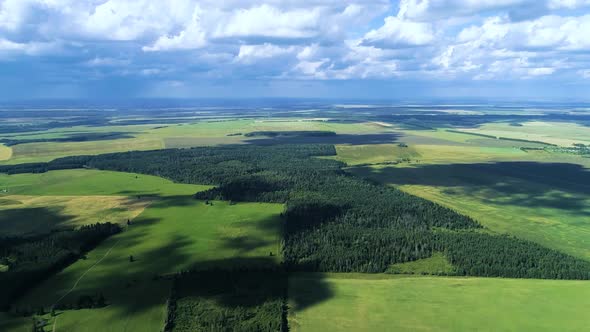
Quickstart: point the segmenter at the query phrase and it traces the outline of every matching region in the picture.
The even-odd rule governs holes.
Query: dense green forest
[[[383,272],[392,264],[410,261],[431,256],[434,251],[444,251],[460,275],[537,278],[590,279],[590,263],[560,253],[533,243],[506,236],[491,235],[480,231],[481,226],[470,218],[434,203],[391,188],[365,181],[347,174],[343,169],[345,164],[325,157],[336,155],[332,145],[291,145],[257,146],[249,145],[160,150],[62,158],[48,163],[28,164],[0,167],[0,171],[9,173],[42,172],[53,169],[79,168],[83,167],[157,175],[182,183],[213,184],[216,188],[196,194],[195,198],[287,203],[283,214],[284,228],[284,261],[287,269],[301,271],[370,272]]]
[[[264,331],[286,331],[286,303],[287,275],[279,270],[213,270],[184,272],[175,276],[174,284],[168,304],[168,315],[165,331],[247,331],[251,332]]]
[[[46,234],[29,237],[0,238],[0,264],[7,266],[7,271],[0,273],[0,292],[2,296],[0,300],[0,307],[4,309],[16,298],[35,285],[40,281],[45,279],[71,264],[108,237],[121,231],[118,225],[110,223],[101,223],[92,225],[83,226],[78,229],[61,230]],[[14,308],[24,314],[32,308]]]

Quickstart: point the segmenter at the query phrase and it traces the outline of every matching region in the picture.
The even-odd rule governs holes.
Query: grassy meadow
[[[60,170],[37,174],[20,174],[12,175],[0,174],[0,191],[6,190],[0,198],[10,195],[41,195],[46,196],[69,195],[84,196],[105,195],[128,196],[154,196],[158,197],[192,195],[198,191],[210,188],[210,186],[205,186],[185,184],[178,184],[160,177],[129,173],[80,169]]]
[[[291,330],[296,332],[331,331],[579,331],[586,330],[590,323],[586,308],[590,305],[590,281],[570,281],[514,279],[437,277],[405,277],[378,275],[348,274],[302,274],[292,276],[289,281],[289,294],[292,301],[289,320]]]
[[[487,123],[477,128],[471,129],[463,129],[463,131],[502,137],[531,140],[532,141],[539,141],[562,146],[570,146],[575,143],[590,144],[590,130],[585,126],[573,123],[557,122],[549,122],[534,121],[530,122],[525,122],[516,126],[506,123]]]
[[[141,331],[158,331],[162,328],[165,300],[169,293],[170,281],[164,279],[154,280],[154,276],[186,270],[213,267],[231,267],[258,264],[265,266],[280,261],[280,223],[278,217],[283,207],[279,204],[246,203],[234,204],[216,201],[211,205],[186,197],[170,197],[153,202],[123,233],[113,236],[89,253],[86,258],[75,263],[29,292],[16,306],[42,306],[48,308],[66,294],[60,303],[74,303],[80,295],[103,293],[110,305],[89,315],[82,314],[78,311],[67,311],[60,315],[58,324],[62,325],[61,316],[65,318],[63,323],[82,324],[88,319],[97,319],[91,324],[97,328],[106,324],[134,324],[146,328],[146,320],[159,323]]]
[[[391,274],[418,274],[439,275],[452,274],[455,270],[455,269],[442,252],[435,252],[431,257],[403,263],[394,264],[385,272]]]
[[[104,294],[110,305],[104,308],[62,311],[55,317],[43,316],[61,330],[104,331],[106,325],[110,331],[159,331],[163,323],[166,299],[170,293],[171,281],[166,279],[153,280],[155,275],[163,275],[193,268],[220,267],[259,264],[263,265],[274,264],[280,260],[280,222],[277,216],[284,208],[279,204],[213,202],[209,205],[191,198],[194,193],[211,187],[206,186],[178,184],[158,177],[127,173],[91,170],[64,170],[37,174],[0,175],[0,185],[7,192],[0,196],[0,229],[5,235],[15,231],[18,235],[45,232],[58,227],[79,225],[101,221],[121,222],[125,226],[127,218],[133,221],[126,231],[108,239],[82,259],[71,265],[27,294],[16,306],[24,308],[42,306],[48,308],[66,294],[60,303],[75,303],[80,295]],[[19,331],[25,323],[27,330],[31,325],[31,319],[2,318],[7,331]]]

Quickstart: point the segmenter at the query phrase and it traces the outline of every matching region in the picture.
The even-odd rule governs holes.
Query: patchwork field
[[[224,144],[233,144],[252,143],[257,140],[240,135],[255,131],[291,131],[298,130],[321,131],[332,131],[342,135],[357,135],[361,137],[342,137],[342,143],[354,143],[355,139],[371,139],[365,135],[372,135],[380,131],[380,127],[372,123],[334,123],[318,120],[289,119],[283,120],[247,120],[215,120],[176,124],[160,125],[103,126],[91,127],[75,127],[63,129],[54,129],[39,133],[26,133],[11,135],[0,135],[0,138],[21,140],[28,139],[62,139],[71,135],[77,135],[116,132],[125,133],[133,138],[76,142],[38,142],[18,144],[8,148],[0,144],[0,163],[5,164],[12,164],[49,161],[61,157],[76,155],[88,155],[135,150],[147,150],[167,148],[184,148],[196,146],[206,146]]]
[[[141,167],[161,163],[170,178],[195,172],[177,180],[220,184],[197,200],[194,195],[213,186],[180,184],[157,176],[86,169],[61,170],[38,174],[0,174],[0,236],[23,236],[31,261],[12,259],[20,254],[8,238],[0,263],[0,275],[9,276],[27,263],[37,267],[39,251],[30,241],[53,230],[103,222],[117,222],[124,230],[74,254],[74,259],[50,272],[27,293],[11,303],[10,313],[0,312],[0,332],[31,331],[34,321],[45,321],[44,331],[162,331],[170,312],[174,317],[172,331],[219,330],[279,330],[287,317],[291,331],[584,331],[589,325],[590,283],[586,281],[432,276],[457,275],[585,279],[586,265],[554,251],[493,233],[506,233],[590,261],[590,159],[573,149],[551,149],[547,143],[570,147],[574,143],[590,144],[590,131],[583,123],[531,119],[545,112],[520,110],[452,110],[423,107],[354,107],[350,111],[327,105],[322,110],[268,108],[241,110],[171,108],[165,116],[154,110],[128,114],[114,109],[89,120],[68,113],[54,122],[50,118],[18,120],[13,133],[6,124],[0,137],[0,165],[50,161],[58,157],[168,148],[211,147],[202,159],[198,151],[164,151],[133,155],[132,160],[108,157],[117,170],[134,163],[135,170],[161,176],[163,168]],[[480,231],[469,219],[426,202],[342,175],[342,170],[441,204],[477,220],[486,228]],[[447,226],[455,236],[437,248],[439,237]],[[310,156],[301,154],[309,142],[336,146],[312,146]],[[284,220],[310,225],[282,229]],[[360,271],[372,273],[320,273],[316,271]],[[334,159],[347,163],[347,167],[315,158]],[[90,297],[94,309],[80,305]],[[448,221],[465,223],[455,230]],[[416,222],[428,232],[415,232]],[[42,128],[37,131],[18,132],[24,128]],[[100,297],[107,302],[99,305],[93,300]],[[384,222],[378,227],[363,221]],[[212,146],[237,144],[217,150]],[[77,125],[65,127],[68,120]]]
[[[289,293],[292,300],[301,302],[305,305],[299,309],[295,303],[290,313],[290,327],[292,331],[312,332],[317,331],[568,331],[584,331],[590,323],[586,308],[590,305],[590,283],[586,281],[565,281],[518,279],[426,277],[405,277],[353,274],[303,274],[292,276],[289,281]]]

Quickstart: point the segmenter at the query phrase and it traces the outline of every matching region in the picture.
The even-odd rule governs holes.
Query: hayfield
[[[590,324],[587,308],[590,304],[590,281],[570,281],[515,279],[438,277],[411,277],[353,274],[302,274],[289,277],[290,300],[294,302],[314,302],[299,309],[296,303],[292,304],[289,321],[291,330],[296,332],[331,331],[527,331],[585,331]]]
[[[115,152],[122,152],[134,150],[151,150],[165,148],[161,140],[155,140],[134,138],[132,139],[121,139],[97,141],[79,142],[45,142],[18,144],[12,147],[12,157],[4,162],[4,164],[13,164],[35,162],[43,162],[62,157],[78,155],[92,155]]]
[[[133,197],[119,196],[34,196],[13,195],[0,197],[0,233],[4,236],[31,235],[32,234],[47,233],[54,229],[76,227],[102,222],[118,223],[124,225],[128,219],[133,219],[143,211],[150,203],[152,199],[138,199]]]
[[[4,145],[0,144],[0,161],[2,161],[10,159],[12,156],[12,150],[11,148]]]

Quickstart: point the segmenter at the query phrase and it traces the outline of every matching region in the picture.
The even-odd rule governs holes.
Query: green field
[[[441,275],[445,275],[452,274],[455,270],[452,264],[450,264],[444,254],[436,251],[431,257],[403,263],[394,264],[385,272],[392,274],[418,274]]]
[[[192,195],[198,191],[210,188],[210,186],[204,186],[172,183],[174,182],[154,176],[127,173],[106,171],[75,169],[77,170],[63,170],[37,174],[20,174],[12,175],[0,174],[0,191],[5,190],[4,196],[9,195],[76,195],[80,196],[101,195],[134,196],[138,195],[163,196]]]
[[[116,140],[93,141],[85,142],[46,142],[19,144],[12,147],[12,155],[10,159],[4,161],[5,164],[12,164],[49,161],[57,158],[78,155],[92,155],[115,152],[124,152],[134,150],[151,150],[164,148],[163,144],[160,140],[137,139],[118,139]]]
[[[590,281],[569,281],[514,279],[432,277],[405,277],[353,274],[303,274],[292,276],[289,281],[289,292],[292,305],[289,322],[292,331],[312,332],[317,331],[585,331],[590,325],[590,318],[587,314],[587,309],[590,305]]]
[[[517,127],[512,126],[507,123],[487,123],[475,129],[463,129],[464,131],[485,134],[494,136],[545,142],[562,146],[570,146],[575,143],[590,144],[590,131],[587,126],[572,123],[558,122],[545,122],[535,121],[533,122],[526,122]]]
[[[171,284],[167,279],[152,280],[154,276],[177,272],[185,269],[260,264],[275,264],[280,258],[279,240],[280,226],[278,215],[283,208],[278,204],[212,202],[210,206],[191,197],[195,193],[211,186],[177,184],[158,177],[127,173],[90,170],[64,170],[38,174],[0,175],[0,184],[8,192],[0,197],[0,226],[20,234],[47,231],[63,225],[77,225],[114,219],[133,220],[127,231],[108,239],[84,258],[76,262],[26,295],[17,305],[24,308],[42,305],[48,308],[64,294],[68,294],[59,303],[75,303],[80,295],[104,294],[110,305],[104,308],[62,311],[56,318],[45,316],[61,330],[92,331],[104,331],[106,325],[110,331],[159,331],[163,323],[165,307]],[[29,330],[32,320],[10,319],[2,319],[7,331],[17,331],[25,325]],[[134,262],[129,261],[129,255],[134,255]]]
[[[89,315],[82,311],[66,311],[59,316],[59,324],[70,322],[74,324],[87,324],[99,330],[110,323],[114,331],[126,324],[135,324],[142,331],[159,331],[162,324],[154,325],[146,322],[163,322],[164,304],[169,291],[169,280],[152,280],[156,276],[194,268],[221,267],[231,267],[258,264],[263,265],[274,264],[280,260],[279,252],[280,223],[277,215],[282,211],[282,204],[245,203],[232,205],[227,202],[213,202],[212,206],[188,197],[174,197],[162,199],[154,203],[135,219],[127,231],[112,237],[88,254],[86,259],[78,261],[28,293],[17,305],[25,307],[42,305],[48,308],[66,294],[60,303],[75,303],[79,296],[102,293],[111,305]],[[129,255],[134,256],[134,261],[130,262]]]
[[[125,224],[127,220],[135,218],[157,197],[167,197],[191,195],[211,186],[179,184],[158,177],[128,173],[78,169],[74,170],[51,171],[46,173],[9,175],[0,174],[0,188],[3,192],[0,196],[0,231],[6,235],[42,233],[61,227],[77,226],[99,222],[109,222]]]

